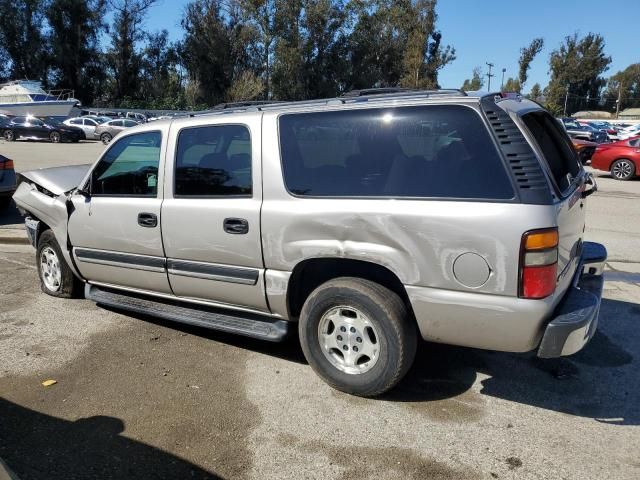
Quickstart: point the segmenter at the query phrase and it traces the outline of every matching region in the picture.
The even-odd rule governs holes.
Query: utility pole
[[[619,82],[618,97],[616,101],[616,119],[620,118],[619,117],[619,113],[621,101],[622,82],[621,81]]]
[[[564,107],[564,111],[563,116],[566,117],[567,115],[567,107],[569,90],[570,84],[567,84],[566,89]]]
[[[496,75],[491,74],[491,70],[494,66],[494,64],[489,62],[486,62],[486,64],[489,68],[489,70],[487,74],[488,80],[488,91],[492,90],[491,89],[491,78]]]
[[[504,80],[506,69],[507,68],[502,68],[502,74],[501,87],[501,91],[505,90],[504,89]]]

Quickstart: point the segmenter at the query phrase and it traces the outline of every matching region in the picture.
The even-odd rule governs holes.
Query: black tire
[[[112,138],[111,134],[107,133],[103,133],[100,137],[100,139],[104,145],[107,145],[112,139]]]
[[[4,136],[5,140],[11,142],[11,141],[15,141],[17,137],[16,136],[15,131],[11,130],[7,130],[4,132]]]
[[[300,342],[305,356],[313,370],[327,383],[335,389],[351,394],[366,397],[377,396],[393,388],[406,374],[414,361],[417,345],[416,326],[404,303],[398,295],[379,284],[360,278],[343,277],[331,280],[321,285],[312,292],[304,303],[299,321]],[[337,307],[350,307],[364,314],[375,329],[379,355],[371,368],[362,373],[348,373],[333,365],[324,352],[319,340],[320,336],[319,330],[322,319],[329,312]],[[342,353],[336,348],[336,355]]]
[[[49,138],[52,143],[59,143],[62,141],[62,137],[60,133],[56,131],[54,131],[50,133]]]
[[[613,162],[611,166],[610,171],[612,178],[622,181],[627,181],[631,179],[635,176],[636,172],[636,168],[634,162],[628,159],[619,159]]]
[[[39,237],[36,255],[36,263],[42,291],[47,294],[55,297],[66,298],[73,298],[79,296],[81,289],[81,282],[76,278],[64,259],[59,245],[52,231],[46,229]],[[59,265],[60,277],[59,286],[56,290],[48,287],[44,277],[43,267],[41,259],[43,253],[46,249],[50,249],[54,251],[59,261]]]

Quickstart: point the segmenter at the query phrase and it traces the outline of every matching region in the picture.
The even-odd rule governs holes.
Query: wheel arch
[[[396,293],[402,300],[413,317],[413,312],[406,289],[397,275],[390,269],[377,263],[346,258],[321,257],[306,259],[296,264],[288,280],[286,300],[288,315],[291,320],[295,320],[299,317],[303,304],[312,291],[322,284],[332,279],[340,277],[353,277],[366,279],[377,283]]]

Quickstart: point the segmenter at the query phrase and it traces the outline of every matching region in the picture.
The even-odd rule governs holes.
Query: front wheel
[[[631,160],[625,159],[618,159],[612,164],[610,172],[613,178],[617,180],[625,181],[629,180],[635,176],[636,170],[635,164]]]
[[[112,140],[112,136],[108,133],[103,133],[100,138],[103,144],[106,145]]]
[[[300,316],[299,327],[301,345],[306,359],[315,372],[332,387],[347,393],[365,397],[377,396],[393,388],[405,375],[411,366],[415,357],[417,342],[416,327],[404,303],[398,295],[377,283],[358,278],[343,277],[328,281],[312,292],[305,302]]]
[[[80,281],[76,278],[64,259],[59,245],[52,231],[47,229],[39,236],[37,251],[37,267],[42,291],[47,294],[52,296],[66,298],[71,298],[78,295],[81,289]]]
[[[49,136],[51,142],[54,143],[60,143],[61,139],[61,136],[59,132],[54,132],[51,132]]]
[[[4,132],[4,136],[5,140],[11,142],[11,141],[15,141],[17,137],[16,136],[15,132],[12,130],[7,130]]]

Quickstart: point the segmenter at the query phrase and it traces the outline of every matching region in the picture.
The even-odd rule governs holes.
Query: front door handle
[[[158,222],[157,219],[157,215],[151,213],[147,213],[143,212],[138,214],[138,224],[143,227],[152,228],[156,227]]]
[[[247,220],[239,218],[226,218],[223,223],[223,227],[225,232],[231,234],[247,234],[249,230],[249,225]]]

